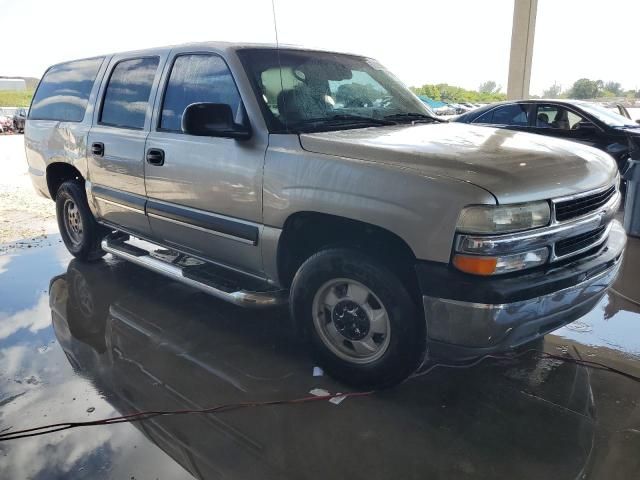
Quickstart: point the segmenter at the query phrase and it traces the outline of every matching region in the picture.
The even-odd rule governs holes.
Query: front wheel
[[[97,223],[89,208],[85,192],[81,184],[74,180],[63,182],[56,195],[56,212],[59,229],[62,239],[69,252],[77,258],[86,261],[94,261],[105,255],[100,245],[101,241],[108,232],[106,228]]]
[[[358,251],[344,248],[336,248],[319,252],[304,262],[294,278],[291,290],[291,308],[294,319],[303,323],[309,336],[313,352],[321,365],[330,375],[349,384],[377,388],[391,386],[403,380],[414,371],[422,357],[426,343],[424,322],[407,290],[398,277],[382,263]]]

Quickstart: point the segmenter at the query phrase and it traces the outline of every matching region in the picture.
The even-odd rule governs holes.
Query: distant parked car
[[[523,101],[502,102],[479,108],[455,118],[455,122],[492,125],[508,129],[523,131],[572,140],[598,148],[610,154],[616,161],[620,169],[624,170],[626,164],[633,151],[640,151],[640,125],[626,117],[596,103],[576,100],[527,100]]]
[[[0,133],[4,133],[11,132],[13,129],[13,121],[12,117],[4,115],[0,115]]]
[[[13,127],[16,132],[22,133],[24,132],[25,122],[27,115],[27,108],[20,108],[14,113],[13,120]]]
[[[445,105],[433,108],[433,110],[436,114],[440,116],[447,115],[454,115],[458,112],[457,111],[454,107],[448,104],[443,104]]]
[[[462,114],[467,112],[471,110],[472,108],[465,105],[461,103],[450,103],[449,106],[456,110],[456,114]]]

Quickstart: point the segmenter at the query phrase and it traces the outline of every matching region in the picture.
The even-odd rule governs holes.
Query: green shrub
[[[18,91],[0,90],[0,107],[29,107],[34,92],[33,90],[23,91]]]

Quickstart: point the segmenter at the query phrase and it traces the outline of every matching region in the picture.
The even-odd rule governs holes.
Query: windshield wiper
[[[337,123],[341,124],[356,123],[366,123],[372,125],[388,126],[389,125],[396,125],[397,122],[390,120],[350,114],[337,114],[331,116],[306,119],[296,122],[296,125],[321,124],[333,124]]]
[[[444,120],[436,118],[426,114],[415,112],[417,113],[399,113],[387,115],[383,119],[396,120],[408,120],[414,123],[421,122],[426,122],[430,123],[435,122],[444,122]]]

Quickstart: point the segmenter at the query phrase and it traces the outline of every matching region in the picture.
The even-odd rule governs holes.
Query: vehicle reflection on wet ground
[[[327,402],[266,407],[209,415],[162,417],[137,423],[76,429],[46,436],[0,443],[0,478],[235,478],[239,479],[414,478],[516,478],[521,479],[636,478],[640,470],[640,410],[638,406],[640,386],[629,379],[555,360],[523,358],[506,361],[488,361],[468,370],[436,370],[428,376],[410,379],[397,388],[363,398],[350,398],[337,405]],[[132,265],[110,259],[90,265],[73,261],[60,247],[54,246],[0,258],[0,430],[22,428],[66,420],[90,420],[142,410],[197,409],[223,403],[303,397],[314,387],[337,393],[351,390],[325,376],[313,376],[314,365],[285,310],[255,312],[234,307]],[[615,287],[590,314],[545,338],[544,350],[600,361],[634,374],[640,374],[640,282],[640,239],[630,239],[622,274]]]

